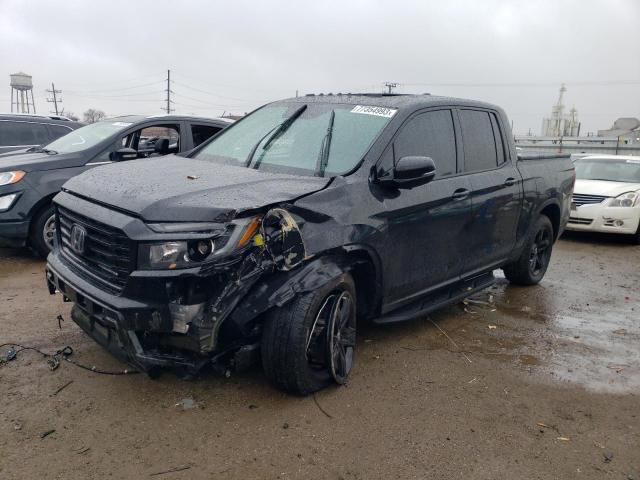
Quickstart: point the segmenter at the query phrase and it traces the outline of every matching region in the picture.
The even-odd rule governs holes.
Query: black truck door
[[[491,111],[468,109],[460,109],[459,113],[464,151],[464,170],[469,178],[472,190],[472,215],[470,235],[467,244],[468,252],[464,270],[465,275],[470,275],[498,264],[507,259],[514,247],[516,234],[516,227],[521,209],[522,195],[521,177],[509,155],[505,138],[496,114]]]
[[[457,162],[459,145],[452,109],[427,110],[415,115],[405,123],[385,153],[383,161],[390,163],[406,156],[418,155],[432,157],[436,166],[436,177],[430,183],[409,189],[399,189],[394,196],[384,199],[387,231],[384,263],[385,293],[385,304],[390,310],[450,280],[457,278],[461,273],[465,256],[467,238],[466,231],[470,216],[470,185],[467,177],[458,174]]]

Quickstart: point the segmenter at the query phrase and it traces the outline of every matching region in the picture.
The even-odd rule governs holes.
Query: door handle
[[[466,189],[458,189],[452,194],[452,198],[455,200],[460,200],[464,199],[468,197],[470,193],[470,190]]]
[[[507,186],[512,186],[516,184],[516,179],[509,177],[504,181],[504,185]]]

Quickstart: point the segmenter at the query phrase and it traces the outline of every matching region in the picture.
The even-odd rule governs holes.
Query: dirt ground
[[[37,352],[22,352],[15,361],[0,366],[0,479],[32,479],[143,478],[174,479],[324,478],[335,479],[640,479],[640,248],[604,237],[566,236],[555,247],[551,268],[539,287],[512,287],[503,279],[477,299],[484,303],[451,306],[428,317],[397,326],[360,326],[356,366],[347,387],[334,387],[307,398],[290,397],[270,387],[259,369],[225,379],[210,373],[188,382],[167,374],[154,381],[143,375],[103,376],[64,363],[52,373]],[[76,327],[69,317],[69,306],[45,290],[42,262],[23,251],[0,249],[0,343],[16,342],[52,352],[68,344],[74,348],[74,360],[106,369],[125,369]],[[56,316],[60,313],[65,319],[60,330]]]

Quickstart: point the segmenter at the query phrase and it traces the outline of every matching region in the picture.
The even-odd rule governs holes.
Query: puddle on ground
[[[500,279],[493,292],[499,313],[511,319],[512,328],[507,329],[503,345],[508,346],[511,342],[510,355],[522,365],[533,366],[542,373],[547,372],[559,380],[579,384],[590,390],[618,393],[640,392],[640,322],[637,317],[640,309],[637,301],[618,292],[607,293],[600,290],[590,291],[598,286],[572,286],[554,282],[528,288],[514,287]],[[557,295],[561,287],[563,295]]]

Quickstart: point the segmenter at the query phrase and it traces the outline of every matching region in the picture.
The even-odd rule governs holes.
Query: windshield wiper
[[[254,146],[245,160],[245,167],[249,167],[257,150],[264,140],[268,137],[268,138],[263,147],[263,150],[267,149],[272,142],[280,135],[286,131],[293,123],[306,109],[307,105],[305,104],[299,108],[290,116],[280,124],[265,134]],[[259,160],[253,168],[258,168],[262,160]]]
[[[45,153],[51,155],[59,154],[58,153],[58,152],[54,150],[48,149],[38,146],[36,147],[32,147],[27,150],[26,149],[26,153]]]
[[[317,161],[315,173],[317,176],[324,177],[325,170],[327,166],[329,158],[331,142],[332,138],[333,128],[335,120],[335,110],[332,110],[330,115],[329,122],[325,136],[323,139]]]

